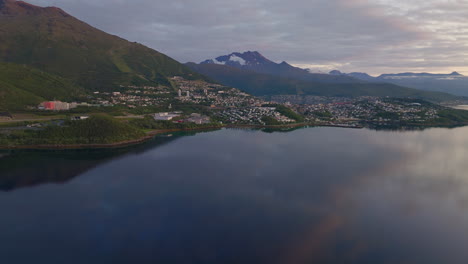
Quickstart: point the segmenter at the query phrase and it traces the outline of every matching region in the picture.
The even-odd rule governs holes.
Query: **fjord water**
[[[468,256],[468,127],[451,129],[435,128],[422,131],[380,131],[332,128],[306,128],[293,131],[268,133],[257,130],[225,130],[187,135],[177,133],[171,137],[160,137],[146,144],[121,150],[57,151],[20,151],[0,153],[0,263],[16,264],[33,263],[269,263],[466,263]]]

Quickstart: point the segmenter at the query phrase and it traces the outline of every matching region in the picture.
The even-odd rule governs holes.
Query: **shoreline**
[[[262,129],[266,128],[277,129],[282,129],[304,127],[310,126],[311,127],[335,127],[339,128],[362,129],[367,127],[359,125],[358,126],[352,125],[349,126],[344,124],[328,124],[306,123],[294,123],[296,124],[274,125],[259,125],[237,124],[233,124],[218,126],[205,127],[186,129],[158,129],[147,132],[145,136],[137,139],[105,144],[68,144],[64,145],[58,144],[23,145],[10,146],[0,145],[0,150],[74,150],[97,149],[112,149],[128,147],[144,143],[154,138],[159,135],[174,132],[204,131],[205,130],[219,130],[225,128],[229,128]],[[417,125],[410,125],[408,126],[421,127],[453,127],[458,125],[425,125],[419,124]],[[459,124],[458,126],[464,126]]]
[[[136,145],[144,143],[152,139],[158,135],[174,132],[180,132],[199,131],[219,129],[226,128],[291,128],[307,126],[312,126],[312,124],[298,123],[299,124],[281,125],[272,126],[258,125],[228,125],[205,127],[186,129],[159,129],[150,131],[145,134],[147,135],[139,139],[103,144],[51,144],[29,145],[16,145],[14,146],[0,145],[0,150],[67,150],[100,149],[109,149],[122,148]]]
[[[144,143],[152,139],[156,136],[162,134],[173,132],[191,131],[195,131],[215,129],[220,129],[224,127],[202,127],[204,128],[184,129],[163,129],[153,130],[146,133],[146,136],[137,139],[118,142],[113,143],[95,144],[50,144],[30,145],[26,145],[8,146],[0,145],[0,150],[67,150],[100,149],[107,149],[122,148],[136,145]]]

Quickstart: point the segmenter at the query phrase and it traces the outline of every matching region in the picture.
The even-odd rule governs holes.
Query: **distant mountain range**
[[[365,80],[365,76],[358,77],[340,73],[338,71],[327,74],[311,73],[307,70],[295,67],[285,62],[280,63],[276,63],[266,58],[258,52],[254,51],[249,51],[242,53],[233,53],[204,61],[198,64],[192,62],[185,64],[198,73],[199,73],[207,76],[225,85],[238,88],[254,95],[262,96],[265,95],[289,95],[293,94],[302,95],[333,96],[349,97],[364,96],[375,96],[408,97],[421,98],[436,101],[453,100],[458,97],[444,93],[423,91],[404,87],[389,83],[375,82],[371,81],[372,76],[368,76],[369,80]]]
[[[453,72],[450,74],[442,74],[422,73],[418,73],[406,72],[408,73],[390,74],[383,74],[378,77],[379,78],[385,79],[394,78],[414,78],[421,77],[440,78],[446,78],[451,77],[449,78],[465,77],[457,72]]]
[[[177,75],[189,78],[204,79],[204,77],[192,71],[187,67],[163,54],[137,43],[131,42],[106,33],[91,26],[77,19],[58,8],[52,7],[45,8],[32,5],[22,1],[8,0],[0,0],[0,63],[11,65],[14,70],[2,73],[0,82],[9,84],[0,86],[0,108],[20,108],[25,106],[10,102],[21,102],[36,103],[41,100],[59,98],[64,99],[70,99],[80,91],[111,90],[119,85],[132,84],[138,85],[147,84],[160,84],[171,85],[169,77]],[[46,78],[51,81],[56,80],[62,80],[54,83],[63,83],[52,89],[49,85],[36,85],[41,82],[41,78]],[[24,67],[29,83],[23,82],[22,69]],[[48,74],[41,76],[40,72]]]
[[[453,72],[449,74],[414,73],[411,72],[394,74],[383,74],[377,77],[373,77],[365,73],[356,72],[350,73],[343,73],[336,70],[330,72],[330,75],[339,76],[346,76],[370,82],[382,82],[391,83],[412,88],[429,91],[444,92],[462,96],[468,96],[468,77],[462,75],[457,72]]]
[[[272,75],[289,78],[306,81],[310,81],[326,83],[361,83],[361,80],[343,75],[335,75],[315,73],[310,73],[308,70],[295,67],[284,61],[280,63],[276,63],[264,57],[263,55],[256,51],[246,51],[248,52],[240,53],[236,52],[228,55],[220,56],[216,58],[203,61],[199,64],[209,64],[224,65],[244,70],[253,71],[259,73]]]

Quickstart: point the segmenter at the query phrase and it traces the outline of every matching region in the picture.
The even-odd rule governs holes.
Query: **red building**
[[[44,108],[47,110],[54,110],[55,108],[55,102],[44,102]]]

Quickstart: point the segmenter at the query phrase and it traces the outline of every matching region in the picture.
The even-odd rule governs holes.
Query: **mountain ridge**
[[[29,15],[43,13],[50,13],[48,14],[58,13],[63,16],[67,17],[71,16],[63,10],[57,7],[51,7],[53,6],[45,7],[41,7],[28,3],[24,1],[8,0],[0,0],[0,7],[2,10],[0,13],[7,15]]]
[[[28,103],[37,103],[38,99],[47,100],[55,99],[49,92],[53,91],[46,87],[38,85],[35,91],[28,88],[27,92],[23,91],[21,87],[16,87],[14,83],[21,83],[21,65],[48,74],[50,80],[66,80],[63,89],[53,88],[61,93],[66,89],[76,89],[87,92],[98,91],[111,91],[121,85],[159,85],[172,86],[171,77],[176,76],[181,76],[187,79],[207,79],[182,64],[164,54],[138,43],[128,41],[120,37],[109,34],[78,19],[58,7],[40,7],[23,1],[5,0],[0,0],[0,63],[6,63],[10,65],[17,65],[15,74],[3,75],[8,84],[8,88],[4,81],[0,88],[0,92],[8,90],[0,98],[0,105],[11,106],[6,101],[16,101],[11,91],[24,95]],[[29,79],[31,83],[38,84],[40,74],[36,74],[37,80]],[[56,96],[60,98],[68,98],[63,96]],[[71,90],[69,94],[75,93]]]
[[[437,92],[428,92],[399,86],[389,83],[371,83],[367,82],[357,83],[330,83],[312,82],[255,72],[226,65],[212,64],[197,64],[192,62],[185,64],[195,71],[207,76],[220,83],[229,86],[234,87],[256,96],[283,95],[305,95],[322,96],[345,97],[372,96],[382,97],[386,96],[393,97],[409,97],[434,101],[456,100],[458,97],[449,94]]]
[[[438,92],[433,93],[404,87],[389,83],[383,82],[375,82],[373,77],[364,73],[353,73],[361,78],[366,77],[369,81],[346,75],[338,71],[333,71],[328,74],[311,73],[310,70],[298,68],[290,65],[284,61],[278,64],[270,60],[257,51],[248,51],[243,53],[235,52],[227,55],[220,56],[214,59],[205,60],[198,64],[194,63],[186,63],[191,69],[225,85],[234,87],[245,91],[254,95],[266,96],[271,95],[289,95],[293,94],[300,95],[335,96],[339,97],[376,96],[406,97],[425,98],[434,101],[454,100],[457,97],[452,95]]]
[[[129,84],[154,83],[170,85],[169,77],[176,75],[187,77],[203,78],[175,60],[159,52],[140,44],[109,34],[75,18],[59,8],[35,6],[22,1],[0,0],[2,4],[0,11],[0,61],[28,65],[49,73],[58,75],[74,81],[89,90],[104,89],[109,89],[119,84]]]
[[[345,75],[360,79],[364,81],[386,83],[392,83],[394,84],[421,90],[428,91],[445,92],[460,96],[468,96],[468,77],[461,74],[455,71],[447,74],[443,74],[437,73],[438,74],[424,72],[420,73],[410,72],[391,74],[382,74],[376,77],[371,76],[365,73],[343,73],[337,70],[335,70],[330,72],[330,74],[339,75]]]
[[[392,73],[385,73],[380,75],[376,77],[374,77],[364,72],[357,72],[345,73],[338,70],[333,70],[329,72],[330,75],[334,75],[357,76],[362,75],[363,77],[377,79],[381,79],[387,77],[450,77],[448,76],[455,77],[467,77],[455,71],[454,71],[448,74],[438,73],[418,72],[414,72]]]
[[[393,77],[393,76],[397,77],[401,76],[402,77],[446,77],[450,76],[452,77],[456,76],[463,77],[465,76],[461,74],[455,71],[449,74],[438,74],[423,72],[422,73],[408,72],[393,74],[382,74],[376,78],[380,78]]]
[[[259,51],[247,51],[242,53],[236,52],[226,55],[219,56],[213,59],[210,59],[200,62],[200,64],[215,64],[229,66],[245,70],[248,70],[263,74],[275,75],[287,78],[292,78],[301,80],[328,83],[358,83],[363,81],[347,76],[334,76],[326,74],[316,73],[311,73],[309,70],[295,67],[284,61],[280,63],[276,63],[262,55]]]

